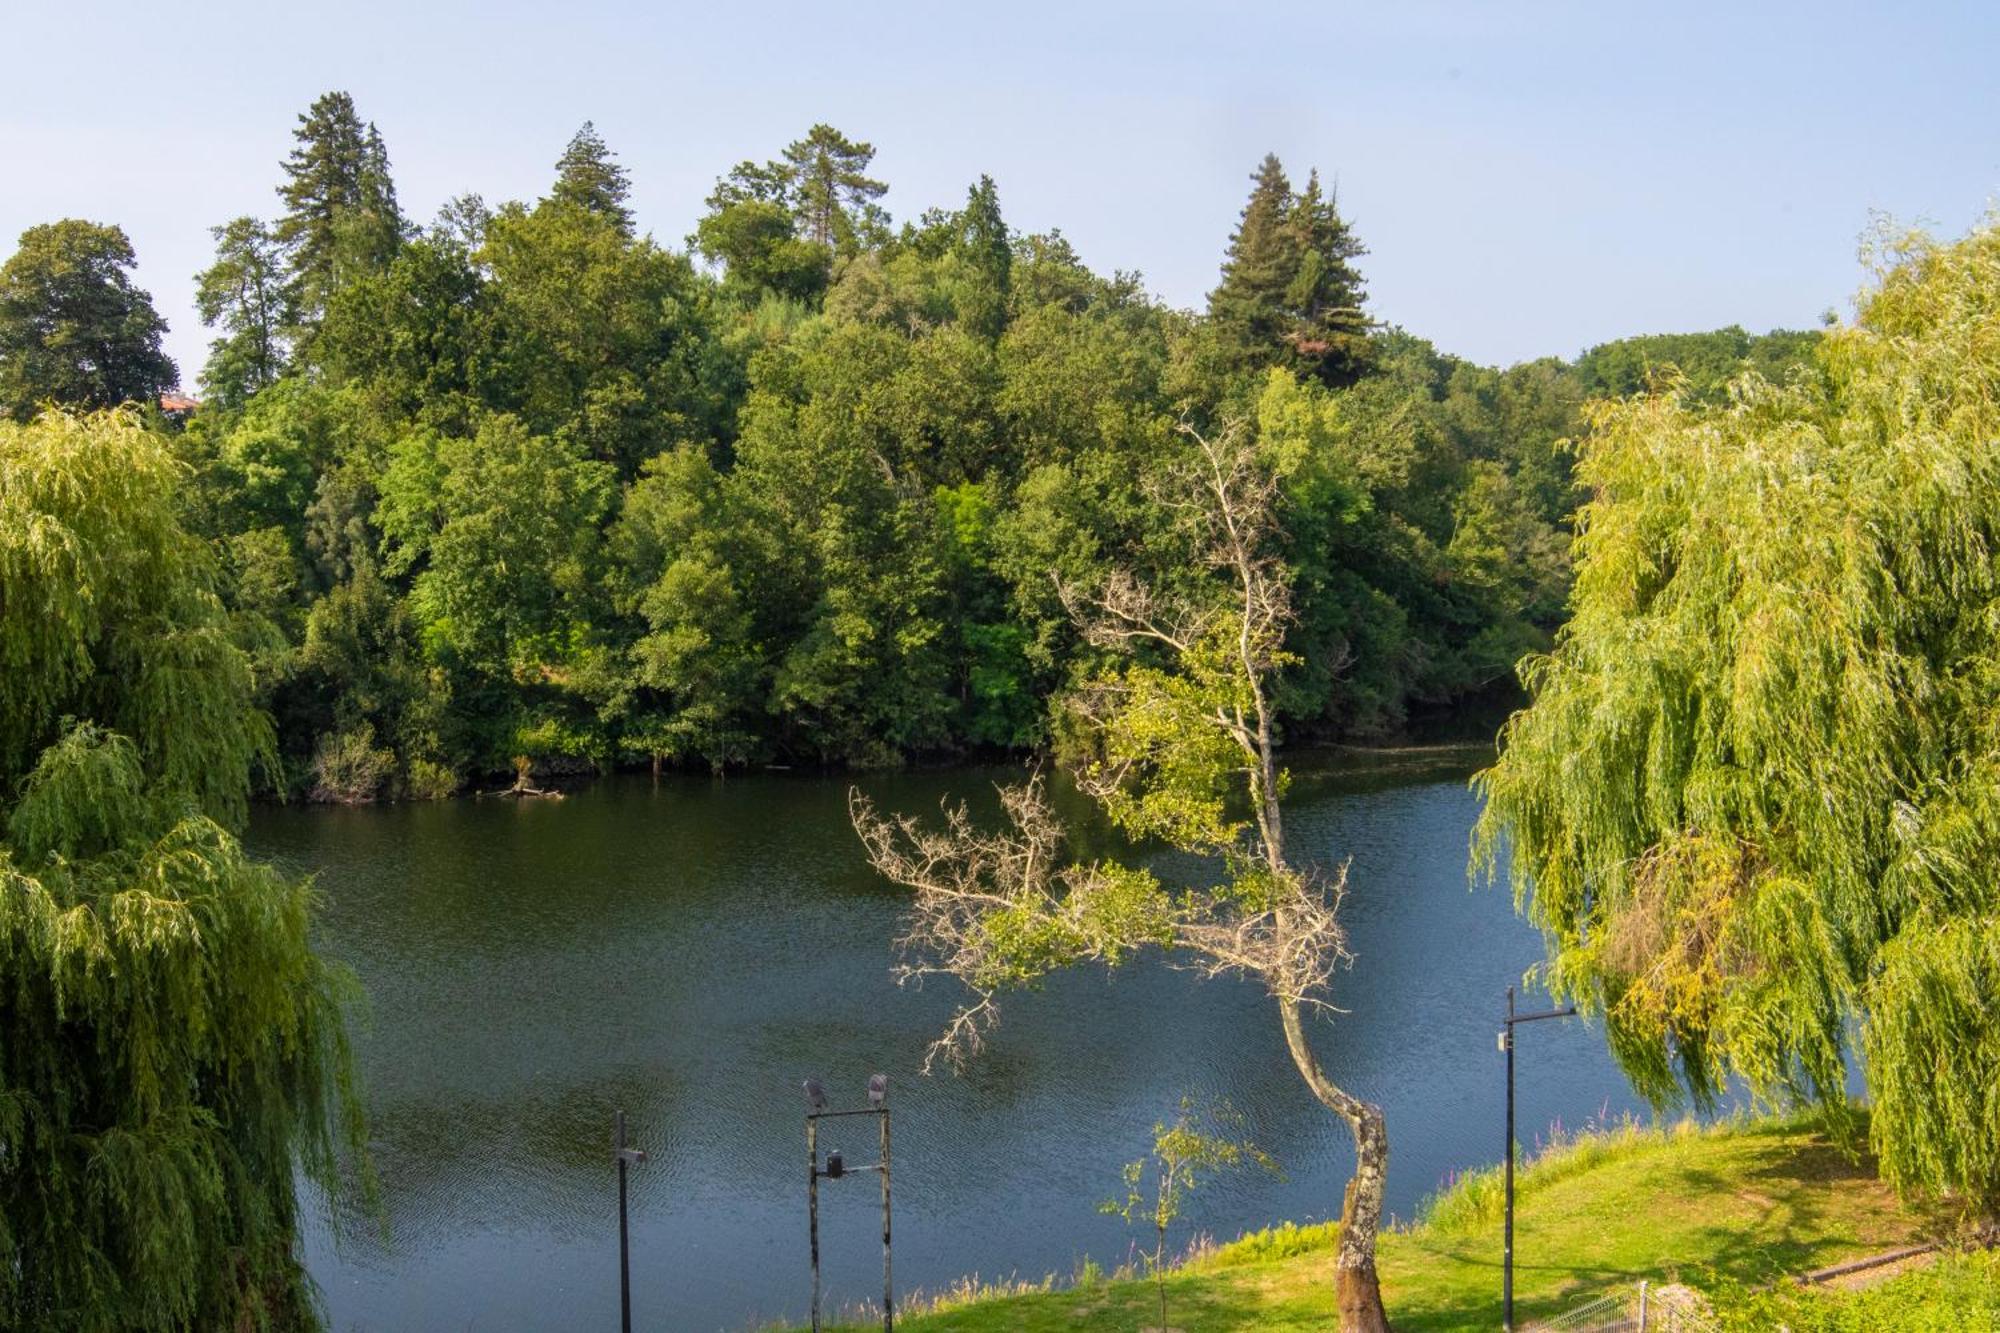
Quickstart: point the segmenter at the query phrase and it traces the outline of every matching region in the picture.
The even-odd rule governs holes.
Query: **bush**
[[[359,804],[375,801],[396,770],[393,751],[376,746],[373,725],[365,722],[344,731],[327,733],[320,740],[313,763],[313,782],[309,799],[320,802]]]
[[[428,759],[415,759],[410,762],[405,781],[405,792],[409,798],[419,800],[436,800],[451,797],[459,788],[459,778],[456,772],[447,765]]]

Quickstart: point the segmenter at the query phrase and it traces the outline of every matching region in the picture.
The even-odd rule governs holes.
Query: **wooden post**
[[[811,1310],[811,1328],[814,1333],[820,1333],[821,1284],[817,1210],[817,1182],[819,1174],[816,1140],[816,1117],[809,1115],[807,1121],[807,1141],[809,1162],[809,1238],[812,1275]]]

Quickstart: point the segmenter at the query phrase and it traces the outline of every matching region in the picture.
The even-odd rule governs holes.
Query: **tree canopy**
[[[1775,382],[1751,371],[1734,381],[1722,402],[1697,402],[1682,383],[1595,409],[1578,474],[1593,497],[1579,516],[1571,616],[1553,651],[1524,667],[1533,703],[1506,726],[1500,761],[1480,779],[1489,800],[1478,849],[1490,869],[1507,860],[1520,902],[1549,938],[1549,985],[1604,1015],[1612,1048],[1647,1095],[1710,1097],[1734,1074],[1762,1093],[1843,1105],[1848,1058],[1857,1054],[1872,1105],[1870,1132],[1887,1174],[1905,1187],[1952,1193],[1988,1211],[2000,1198],[2000,1019],[2000,930],[1993,867],[2000,850],[2000,713],[1993,663],[2000,658],[2000,465],[1994,454],[2000,363],[1990,334],[2000,313],[2000,228],[1990,222],[1956,244],[1891,237],[1856,323],[1819,339],[1811,370]]]
[[[70,219],[29,228],[20,237],[18,249],[0,268],[0,412],[24,422],[49,402],[85,408],[108,408],[128,402],[152,403],[178,380],[176,367],[160,348],[167,324],[156,312],[147,293],[133,285],[129,273],[137,260],[122,228]]]
[[[1175,310],[1148,296],[1137,273],[1093,269],[1059,231],[1026,235],[1010,224],[999,184],[975,172],[962,196],[891,225],[871,143],[827,125],[721,176],[685,253],[646,235],[633,215],[627,173],[588,123],[570,142],[540,199],[495,203],[460,194],[425,226],[402,218],[385,145],[351,97],[335,91],[313,101],[279,170],[282,216],[224,222],[196,299],[215,332],[199,409],[173,443],[190,469],[184,520],[216,552],[218,592],[278,736],[278,788],[349,799],[442,793],[514,765],[881,763],[1051,745],[1055,700],[1103,665],[1054,592],[1117,567],[1166,585],[1186,556],[1154,483],[1183,422],[1205,431],[1239,420],[1293,461],[1278,502],[1295,612],[1274,697],[1286,738],[1392,738],[1444,711],[1505,706],[1519,655],[1546,647],[1564,612],[1570,515],[1581,498],[1565,442],[1582,431],[1587,374],[1624,388],[1630,367],[1793,365],[1806,339],[1727,332],[1500,369],[1472,365],[1363,315],[1362,246],[1314,172],[1296,189],[1276,158],[1263,163],[1207,313]]]
[[[256,768],[274,762],[270,723],[254,706],[250,662],[232,640],[210,547],[181,528],[177,506],[187,476],[162,437],[128,414],[50,415],[0,429],[0,865],[0,1324],[106,1330],[297,1326],[313,1322],[311,1290],[299,1260],[294,1170],[339,1189],[341,1152],[361,1144],[339,1004],[346,985],[308,945],[309,888],[247,858],[234,838]]]

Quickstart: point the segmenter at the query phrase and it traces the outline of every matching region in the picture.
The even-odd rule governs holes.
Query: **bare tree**
[[[1306,1013],[1329,1010],[1330,978],[1350,960],[1339,918],[1346,868],[1327,874],[1293,864],[1286,852],[1271,689],[1293,613],[1286,572],[1273,553],[1279,480],[1238,430],[1211,438],[1188,428],[1192,457],[1164,478],[1159,497],[1184,523],[1215,577],[1190,592],[1164,594],[1122,569],[1092,588],[1059,586],[1065,603],[1091,643],[1119,651],[1123,666],[1076,691],[1067,705],[1095,746],[1077,781],[1125,831],[1221,858],[1227,873],[1213,888],[1170,890],[1148,872],[1108,862],[1066,862],[1064,830],[1039,777],[1001,790],[1005,827],[982,830],[962,805],[947,808],[942,828],[879,813],[857,793],[850,797],[853,822],[877,871],[916,894],[898,942],[903,982],[948,975],[971,992],[929,1054],[959,1064],[977,1052],[999,1015],[997,996],[1057,969],[1095,960],[1114,965],[1139,947],[1158,946],[1203,975],[1240,974],[1258,979],[1275,1003],[1289,1054],[1311,1093],[1349,1126],[1357,1165],[1345,1191],[1336,1261],[1336,1290],[1341,1329],[1361,1333],[1388,1329],[1374,1260],[1389,1155],[1383,1112],[1333,1083],[1307,1040]],[[1232,819],[1231,802],[1246,797],[1251,818]]]

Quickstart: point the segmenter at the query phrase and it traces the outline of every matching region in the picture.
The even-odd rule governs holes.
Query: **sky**
[[[981,172],[994,176],[1009,225],[1027,233],[1059,227],[1095,269],[1139,270],[1150,290],[1177,306],[1205,300],[1258,159],[1274,150],[1298,182],[1316,166],[1371,253],[1362,261],[1373,314],[1469,359],[1502,365],[1645,332],[1812,326],[1830,309],[1845,316],[1865,279],[1857,244],[1878,214],[1960,235],[2000,196],[2000,5],[1394,3],[1068,4],[649,4],[639,0],[146,4],[3,0],[0,27],[12,49],[0,90],[0,254],[26,226],[70,216],[120,224],[135,243],[139,279],[169,322],[168,348],[193,384],[209,339],[193,308],[193,277],[212,257],[209,228],[244,212],[269,217],[297,115],[322,91],[345,88],[387,141],[404,210],[420,221],[466,190],[495,202],[545,193],[555,160],[582,120],[591,119],[631,173],[638,224],[663,243],[682,246],[716,177],[742,158],[771,158],[817,120],[872,143],[894,216],[958,204]]]

